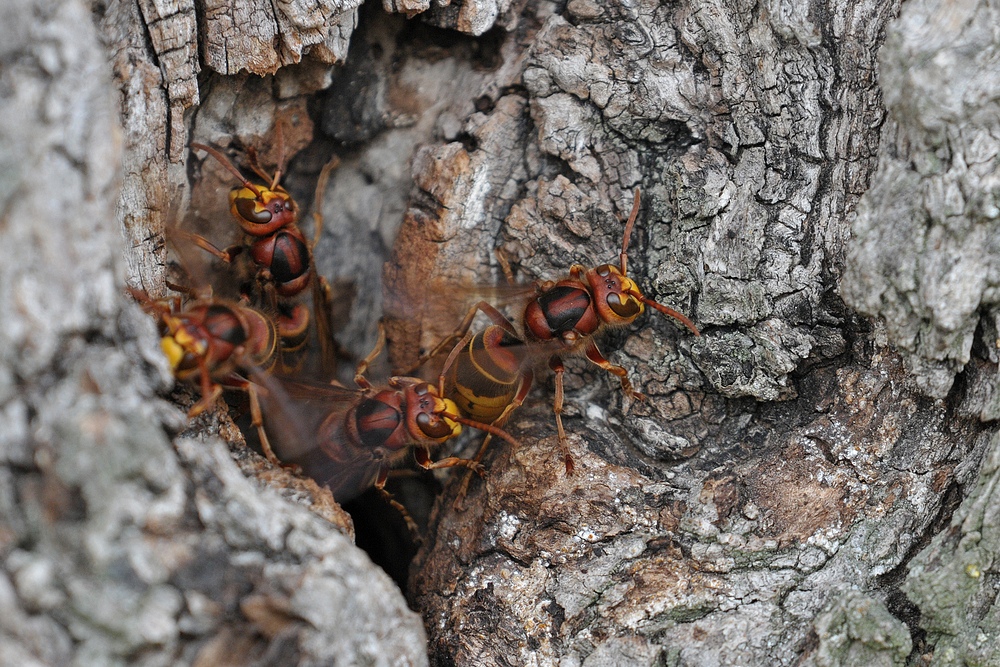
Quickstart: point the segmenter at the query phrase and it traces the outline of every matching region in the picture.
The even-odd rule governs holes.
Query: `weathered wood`
[[[204,418],[198,426],[235,444],[167,438],[178,414],[155,398],[167,379],[149,322],[122,301],[121,276],[155,294],[163,288],[162,230],[189,201],[209,237],[223,246],[238,236],[219,203],[233,178],[211,160],[188,163],[190,138],[241,153],[254,145],[268,169],[278,161],[276,127],[296,160],[288,184],[308,207],[310,180],[334,147],[344,160],[323,197],[326,227],[315,258],[344,301],[343,342],[358,355],[369,350],[385,281],[393,367],[404,368],[454,326],[478,285],[502,282],[493,250],[502,247],[522,281],[561,276],[572,263],[615,262],[634,187],[644,192],[628,266],[646,294],[693,317],[705,334],[698,338],[654,313],[601,340],[602,350],[628,369],[647,403],[624,401],[616,380],[578,360],[569,362],[565,416],[577,469],[568,477],[558,454],[546,375],[509,425],[523,446],[495,445],[461,510],[453,505],[460,475],[450,474],[410,586],[438,664],[899,665],[930,652],[944,664],[994,659],[991,563],[997,550],[989,504],[996,474],[996,331],[992,196],[995,78],[988,75],[997,22],[989,2],[946,5],[920,0],[903,5],[847,0],[803,7],[684,2],[386,2],[386,10],[421,16],[419,24],[365,9],[356,35],[356,4],[111,3],[98,9],[122,108],[124,184],[118,199],[114,115],[89,14],[80,4],[18,0],[6,10],[0,78],[8,91],[0,152],[5,260],[0,267],[0,407],[7,419],[2,451],[2,663],[141,660],[209,664],[425,661],[423,631],[392,586],[350,545],[338,506],[247,452],[231,425]],[[116,200],[127,247],[123,271],[111,212]],[[861,320],[838,298],[842,274],[845,300],[882,324]]]
[[[207,0],[201,9],[203,18],[200,30],[203,61],[206,66],[223,75],[246,71],[257,75],[274,74],[280,67],[301,62],[306,53],[323,62],[332,63],[343,60],[356,19],[354,12],[361,0],[323,0],[319,2],[234,2],[230,0]]]
[[[1000,442],[995,433],[989,443],[979,476],[967,497],[956,511],[948,527],[935,535],[931,543],[911,561],[903,591],[920,609],[920,625],[927,633],[927,643],[934,647],[935,665],[991,664],[1000,658],[1000,644],[996,620],[1000,612],[995,593],[995,574],[992,570],[1000,547],[997,512],[997,482],[1000,475]]]
[[[998,177],[996,123],[998,82],[990,65],[982,61],[981,53],[997,47],[995,25],[998,9],[990,2],[941,3],[922,2],[909,8],[890,32],[880,60],[888,117],[883,132],[878,174],[858,208],[844,281],[844,296],[856,309],[882,319],[890,342],[903,353],[922,390],[935,398],[947,395],[956,376],[970,360],[979,322],[983,322],[982,346],[990,363],[996,364],[997,253],[1000,232],[995,191]],[[983,419],[997,418],[995,380],[983,378]]]
[[[101,18],[104,34],[119,37],[113,63],[124,95],[116,99],[107,60],[89,7],[82,2],[19,1],[5,5],[0,56],[0,108],[6,120],[0,131],[2,176],[0,227],[4,261],[0,263],[0,409],[5,417],[0,444],[2,487],[0,509],[1,664],[19,664],[419,664],[426,662],[423,629],[392,582],[340,532],[350,528],[333,505],[321,509],[324,519],[266,486],[247,480],[219,439],[169,438],[184,423],[179,411],[156,396],[170,385],[152,322],[125,296],[122,234],[114,209],[137,211],[170,190],[169,141],[154,141],[140,150],[139,137],[167,137],[170,75],[161,76],[129,34],[143,34],[134,7],[111,5]],[[133,240],[156,234],[156,223],[136,214],[126,225]],[[126,158],[131,187],[119,201],[122,147],[135,152]],[[281,489],[284,496],[315,504],[308,488]],[[118,101],[126,102],[127,141],[121,142]],[[140,273],[158,264],[148,258],[131,266]],[[157,278],[139,273],[141,284],[152,289]],[[258,461],[258,479],[268,477]]]
[[[844,296],[855,308],[880,318],[886,338],[900,351],[919,388],[927,394],[958,402],[958,411],[988,423],[998,417],[997,352],[997,185],[999,145],[997,141],[997,81],[990,55],[1000,46],[997,30],[998,8],[991,2],[945,3],[931,2],[905,3],[899,20],[890,27],[879,61],[888,116],[879,153],[879,167],[871,188],[859,204],[844,277]],[[994,427],[978,477],[953,517],[910,562],[902,590],[919,611],[919,626],[926,634],[924,651],[939,665],[990,664],[1000,659],[996,629],[997,609],[993,568],[998,552],[996,485],[1000,475],[997,436]],[[970,456],[962,465],[975,469],[980,459]]]
[[[899,589],[907,560],[941,526],[934,519],[972,478],[990,437],[973,415],[976,396],[952,395],[948,404],[924,398],[900,359],[869,326],[853,317],[836,296],[853,211],[876,168],[883,111],[876,56],[896,7],[882,3],[831,2],[810,14],[687,1],[679,5],[570,2],[564,15],[525,15],[512,35],[528,58],[504,61],[503,76],[523,62],[523,91],[494,97],[485,117],[495,122],[468,142],[426,148],[414,165],[420,193],[412,199],[387,277],[393,294],[409,304],[430,275],[490,281],[488,249],[501,244],[523,277],[561,276],[573,262],[614,262],[633,187],[642,186],[644,201],[629,263],[647,294],[692,316],[705,334],[698,339],[650,314],[636,330],[612,337],[613,360],[626,366],[649,402],[623,403],[615,380],[577,364],[568,379],[567,422],[578,472],[567,478],[556,447],[548,386],[510,424],[524,445],[515,453],[496,445],[485,483],[474,482],[463,512],[452,507],[457,481],[439,504],[434,533],[419,558],[411,590],[430,631],[432,659],[439,664],[861,664],[904,664],[913,648],[915,609]],[[525,170],[497,207],[493,194],[473,195],[477,160],[496,161],[495,148]],[[424,321],[399,323],[397,353],[407,358],[439,337],[442,326],[427,305],[417,305]],[[512,98],[526,104],[535,132],[511,133],[523,121],[505,111]],[[490,214],[504,215],[498,241]]]

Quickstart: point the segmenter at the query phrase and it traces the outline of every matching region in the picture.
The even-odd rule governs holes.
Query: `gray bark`
[[[920,386],[929,396],[946,397],[956,377],[970,361],[979,323],[986,328],[981,337],[987,361],[996,364],[996,312],[998,277],[998,177],[997,102],[1000,81],[991,68],[996,59],[998,7],[991,3],[962,3],[954,6],[920,2],[907,11],[890,33],[880,61],[889,117],[883,131],[879,170],[855,217],[855,238],[845,273],[844,293],[851,306],[882,319],[890,342],[900,351]],[[985,422],[998,417],[994,373],[973,373],[978,412]]]
[[[155,179],[169,175],[169,142],[150,141],[143,154],[157,156],[145,170],[140,153],[126,156],[131,185],[120,191],[121,129],[109,64],[89,7],[80,2],[24,2],[5,4],[2,61],[2,180],[4,260],[0,272],[2,403],[4,423],[0,457],[3,462],[0,664],[22,665],[422,664],[424,631],[389,579],[351,544],[349,520],[317,490],[251,459],[240,470],[220,438],[169,437],[184,421],[179,411],[155,396],[169,385],[152,322],[124,295],[124,245],[114,211],[134,211],[169,189]],[[165,136],[168,119],[159,77],[136,85],[137,78],[155,73],[147,57],[140,62],[123,26],[136,18],[121,5],[109,8],[104,25],[117,40],[116,64],[127,103],[125,147]],[[157,264],[148,258],[129,267],[141,271]]]
[[[813,5],[621,2],[385,2],[383,8],[418,20],[355,11],[358,3],[54,3],[20,0],[2,9],[0,185],[5,260],[0,266],[0,408],[4,413],[0,661],[5,664],[423,664],[434,664],[727,665],[986,664],[997,660],[994,489],[1000,465],[995,431],[997,347],[995,59],[999,40],[996,3],[830,1]],[[567,477],[557,449],[547,374],[508,425],[522,446],[493,445],[484,481],[473,480],[463,510],[453,504],[462,475],[449,472],[410,581],[411,613],[392,584],[350,542],[350,522],[320,489],[257,458],[223,414],[204,418],[180,438],[181,412],[158,397],[170,384],[151,324],[122,293],[126,282],[159,296],[164,290],[164,230],[181,221],[223,246],[237,237],[223,204],[232,177],[213,163],[189,164],[189,141],[259,149],[265,166],[276,164],[278,125],[294,163],[287,184],[308,209],[313,176],[335,148],[342,161],[322,199],[326,225],[315,258],[338,295],[338,338],[357,356],[370,350],[377,318],[388,316],[391,365],[400,370],[455,326],[481,285],[502,282],[493,250],[502,247],[523,282],[560,277],[575,263],[616,262],[634,187],[642,188],[643,205],[629,251],[630,271],[648,296],[692,316],[704,333],[699,339],[654,313],[599,341],[610,359],[626,367],[647,402],[623,400],[616,379],[570,359],[565,416],[577,472]]]
[[[902,590],[920,611],[919,627],[926,632],[926,651],[936,665],[991,664],[1000,660],[996,622],[998,611],[994,565],[998,551],[995,488],[998,480],[997,401],[997,289],[998,189],[997,92],[1000,81],[995,73],[1000,37],[997,3],[963,3],[909,2],[889,33],[880,57],[888,118],[880,147],[879,166],[870,189],[859,204],[844,277],[844,296],[856,309],[878,317],[883,334],[900,353],[919,388],[932,397],[946,397],[958,413],[989,425],[989,440],[978,477],[948,523],[910,562]]]
[[[920,616],[990,618],[981,605],[992,581],[978,576],[968,596],[943,599],[918,591],[927,575],[906,576],[908,562],[947,521],[991,444],[991,429],[979,419],[996,364],[987,353],[969,373],[969,391],[931,392],[904,345],[900,357],[881,329],[855,318],[837,298],[842,271],[854,280],[848,294],[859,305],[895,273],[857,263],[865,251],[891,266],[901,251],[884,239],[897,236],[923,252],[924,242],[899,229],[894,207],[924,208],[922,199],[882,189],[869,196],[871,240],[860,234],[845,262],[852,213],[879,164],[907,158],[886,142],[877,57],[896,7],[882,3],[830,3],[803,13],[777,4],[762,11],[694,2],[673,6],[571,3],[563,14],[539,14],[519,25],[525,92],[496,99],[491,112],[471,115],[464,128],[474,141],[425,149],[414,165],[422,197],[413,199],[388,275],[404,316],[396,325],[397,354],[408,355],[449,328],[430,305],[419,329],[407,309],[432,275],[485,275],[493,245],[501,244],[524,274],[546,278],[563,275],[571,263],[613,261],[632,187],[647,193],[631,263],[648,294],[693,316],[705,333],[699,340],[652,317],[623,336],[613,360],[629,369],[648,403],[622,402],[614,380],[580,367],[568,380],[571,443],[578,474],[564,475],[545,397],[518,413],[512,427],[524,445],[515,453],[498,446],[484,484],[474,483],[464,512],[453,509],[454,485],[439,503],[435,535],[419,558],[412,591],[430,630],[431,654],[439,664],[903,664],[944,641],[941,661],[992,652],[989,631],[972,646],[973,631]],[[935,284],[938,302],[967,310],[966,332],[971,337],[978,303],[965,304],[965,281],[989,280],[957,263],[990,256],[985,234],[961,236],[939,262],[953,279]],[[972,92],[989,91],[994,24],[967,7],[959,64],[978,69]],[[930,8],[911,4],[886,47],[933,48],[908,22],[945,20]],[[906,51],[884,76],[915,76],[911,62],[937,62]],[[910,312],[897,307],[885,329],[914,327]],[[907,91],[920,105],[957,95]],[[936,577],[965,573],[942,557]],[[909,304],[934,293],[910,282]],[[950,69],[952,85],[965,91],[969,78]],[[970,96],[972,108],[990,107],[986,93]],[[992,201],[974,182],[969,199]],[[992,176],[993,158],[976,172]]]

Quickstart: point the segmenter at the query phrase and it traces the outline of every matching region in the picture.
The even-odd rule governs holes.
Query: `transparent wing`
[[[374,456],[372,450],[354,442],[345,429],[345,420],[349,411],[364,396],[360,390],[347,388],[340,385],[291,380],[256,372],[251,374],[253,381],[262,388],[260,399],[265,428],[275,453],[283,463],[300,466],[303,472],[331,490],[336,500],[343,502],[359,494],[374,482],[379,470],[379,462]]]

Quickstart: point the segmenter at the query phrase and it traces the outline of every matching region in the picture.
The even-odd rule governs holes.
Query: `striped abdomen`
[[[518,390],[519,382],[526,359],[527,351],[524,342],[497,325],[491,325],[473,337],[456,360],[449,376],[449,395],[466,417],[488,424],[492,423],[512,401]]]

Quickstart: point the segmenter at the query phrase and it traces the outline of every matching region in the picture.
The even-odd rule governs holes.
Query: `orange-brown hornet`
[[[359,365],[354,378],[359,389],[350,389],[341,385],[294,381],[273,377],[260,377],[267,391],[262,397],[266,428],[271,434],[276,454],[283,463],[298,466],[321,485],[328,486],[337,502],[351,500],[373,484],[391,504],[403,513],[412,529],[416,529],[405,510],[384,488],[390,469],[402,461],[412,449],[418,466],[428,469],[462,466],[481,472],[478,461],[450,457],[436,461],[431,458],[431,449],[460,434],[463,423],[502,438],[516,446],[517,441],[500,428],[465,417],[453,401],[442,397],[434,385],[413,377],[392,377],[385,386],[375,387],[364,375],[369,365],[381,351],[386,340],[381,330],[376,348]]]
[[[192,142],[190,148],[207,152],[240,181],[229,193],[230,212],[245,234],[246,243],[221,250],[202,236],[194,234],[185,235],[197,245],[227,263],[232,263],[245,249],[257,268],[257,279],[267,292],[274,291],[266,301],[277,314],[283,351],[290,355],[300,350],[307,337],[309,314],[301,305],[277,299],[297,296],[311,285],[313,289],[314,315],[323,357],[324,370],[332,371],[335,355],[329,325],[329,296],[325,282],[315,275],[312,250],[321,233],[322,217],[319,206],[330,172],[340,162],[336,157],[324,166],[317,184],[314,208],[315,229],[313,242],[309,244],[298,226],[299,208],[290,195],[279,183],[283,171],[282,158],[273,176],[268,174],[259,166],[254,148],[247,149],[252,170],[268,184],[256,185],[244,177],[236,167],[219,151],[207,145]]]
[[[206,297],[197,298],[182,306],[180,297],[164,300],[154,300],[140,290],[131,290],[132,294],[144,310],[157,320],[161,337],[161,347],[177,380],[197,383],[202,397],[189,409],[188,416],[193,418],[212,406],[226,388],[246,391],[249,397],[253,425],[257,428],[265,454],[272,462],[276,461],[262,428],[261,410],[256,387],[246,376],[250,369],[259,374],[269,371],[278,357],[279,331],[271,318],[261,311],[243,304]],[[177,291],[184,289],[171,285]]]
[[[636,187],[632,210],[625,226],[619,266],[608,264],[588,269],[580,265],[571,266],[568,278],[532,283],[533,295],[524,306],[519,319],[523,333],[520,337],[513,325],[490,305],[480,301],[469,311],[459,328],[439,344],[424,360],[439,353],[461,339],[446,363],[453,363],[446,392],[468,414],[476,414],[484,420],[506,402],[497,415],[505,419],[527,394],[532,374],[525,368],[546,355],[555,376],[556,391],[554,408],[560,445],[563,450],[567,474],[571,474],[574,467],[562,421],[564,355],[583,352],[587,359],[619,378],[624,393],[632,399],[644,400],[645,396],[634,390],[625,369],[608,361],[597,347],[595,337],[605,328],[629,325],[649,306],[681,322],[698,337],[701,333],[688,317],[643,295],[638,286],[627,274],[627,247],[641,205],[640,190]],[[494,323],[473,337],[468,333],[478,310],[484,312]],[[509,281],[514,282],[508,267],[504,267]]]
[[[278,184],[284,167],[280,164],[272,177],[262,170],[257,162],[255,150],[248,150],[252,169],[270,185],[257,186],[243,176],[240,172],[221,152],[207,145],[192,142],[190,148],[207,152],[243,184],[232,189],[229,195],[230,213],[248,237],[247,246],[237,245],[222,251],[201,236],[190,237],[201,247],[226,262],[232,262],[245,248],[258,268],[258,276],[264,284],[272,285],[280,296],[295,296],[308,286],[312,272],[310,248],[304,236],[298,228],[298,206],[286,190]]]
[[[529,393],[533,380],[529,351],[512,322],[489,303],[481,301],[470,311],[462,325],[467,331],[450,353],[439,376],[439,393],[453,400],[464,416],[497,427],[503,427],[514,410],[521,405]],[[492,323],[474,335],[468,330],[477,311],[484,313]],[[465,477],[454,503],[459,507],[464,499],[471,478],[471,473]],[[492,436],[488,433],[473,460],[478,463],[482,460]]]

